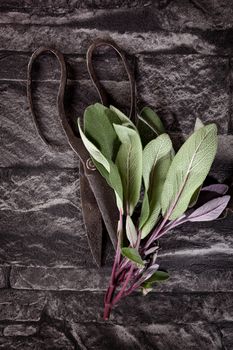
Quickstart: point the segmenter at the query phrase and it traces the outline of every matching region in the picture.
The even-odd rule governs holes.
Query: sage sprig
[[[154,285],[169,278],[168,273],[159,269],[157,262],[158,248],[158,239],[175,227],[187,222],[206,221],[215,220],[222,214],[230,199],[226,193],[228,189],[227,185],[217,184],[203,187],[203,183],[208,174],[216,154],[217,146],[217,129],[215,124],[204,125],[198,118],[193,132],[175,155],[171,140],[157,114],[147,107],[143,109],[139,116],[137,126],[133,124],[129,118],[112,105],[109,109],[98,103],[88,107],[85,112],[83,129],[78,121],[80,135],[96,167],[115,193],[117,206],[119,211],[119,219],[117,233],[117,247],[109,285],[105,296],[104,319],[108,319],[112,308],[124,297],[141,288],[144,295],[151,291]]]

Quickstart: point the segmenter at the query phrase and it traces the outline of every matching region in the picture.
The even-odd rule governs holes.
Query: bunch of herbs
[[[104,319],[108,319],[112,308],[124,297],[139,289],[145,294],[152,290],[154,284],[167,279],[169,276],[167,272],[160,270],[157,260],[158,250],[158,239],[175,227],[186,222],[207,221],[217,219],[222,213],[228,204],[230,196],[226,195],[228,188],[225,184],[216,184],[203,187],[203,183],[209,172],[217,151],[217,129],[215,124],[203,125],[201,121],[197,119],[194,131],[175,155],[172,142],[156,112],[147,107],[142,110],[139,116],[137,126],[124,114],[112,105],[109,109],[98,103],[88,107],[84,114],[84,123],[82,128],[78,119],[78,124],[81,137],[97,169],[105,179],[114,192],[119,213],[119,218],[117,232],[117,244],[113,266],[108,288],[105,296]]]

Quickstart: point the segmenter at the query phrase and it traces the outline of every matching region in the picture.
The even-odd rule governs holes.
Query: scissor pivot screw
[[[89,158],[86,162],[86,166],[88,170],[95,171],[96,169],[96,168],[91,158]]]

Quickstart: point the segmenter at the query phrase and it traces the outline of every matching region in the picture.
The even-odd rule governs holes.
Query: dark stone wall
[[[223,181],[233,174],[233,121],[232,117],[233,55],[233,3],[229,0],[143,0],[89,0],[85,1],[71,0],[2,0],[0,4],[0,103],[1,125],[0,192],[0,349],[49,349],[112,350],[116,349],[171,350],[228,350],[233,349],[233,215],[223,221],[183,226],[161,240],[160,263],[172,274],[170,279],[144,298],[136,293],[120,304],[109,322],[102,321],[103,296],[111,266],[110,251],[104,268],[97,269],[92,261],[84,230],[80,206],[78,158],[71,150],[63,154],[51,152],[40,142],[33,126],[26,98],[26,68],[31,53],[41,45],[50,45],[62,51],[68,64],[69,76],[67,96],[67,113],[75,121],[87,105],[99,99],[86,72],[85,53],[92,40],[97,37],[112,38],[126,51],[136,75],[139,106],[149,105],[158,111],[177,146],[182,138],[192,130],[196,116],[205,122],[216,121],[220,135],[218,154],[211,173],[218,181]],[[66,142],[57,122],[56,97],[59,81],[59,66],[52,56],[46,55],[38,61],[34,81],[36,108],[43,132],[52,141],[62,145]],[[126,109],[129,105],[128,80],[120,63],[112,52],[104,50],[96,58],[97,73],[114,98],[117,105]]]

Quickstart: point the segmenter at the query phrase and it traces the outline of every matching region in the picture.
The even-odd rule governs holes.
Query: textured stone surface
[[[209,53],[232,54],[231,36],[232,32],[231,18],[233,10],[230,0],[223,1],[192,1],[188,3],[184,0],[180,1],[141,1],[132,2],[126,1],[88,2],[85,7],[91,11],[76,9],[83,6],[84,2],[71,1],[71,2],[60,1],[55,5],[44,0],[39,6],[29,2],[19,8],[18,2],[2,5],[2,14],[0,18],[3,28],[0,32],[0,39],[1,47],[8,50],[28,50],[43,44],[56,46],[70,53],[79,52],[85,53],[87,42],[98,36],[111,36],[120,42],[124,47],[133,52],[157,51],[172,51]],[[116,10],[101,10],[105,7],[110,8],[116,8]]]
[[[86,266],[86,264],[92,264],[92,261],[82,224],[75,219],[77,215],[77,209],[73,207],[67,206],[57,207],[35,212],[18,213],[10,211],[3,211],[1,214],[1,222],[0,227],[1,233],[0,238],[1,242],[0,253],[0,259],[2,263],[7,262],[14,264],[20,264],[37,266],[42,264],[48,266]]]
[[[81,210],[80,205],[79,182],[79,169],[69,169],[45,169],[44,171],[35,168],[34,170],[19,169],[15,170],[11,169],[2,169],[1,173],[0,196],[1,194],[0,205],[0,211],[11,210],[19,213],[41,211],[44,209],[56,206],[60,206],[66,204],[77,209],[77,216],[80,222],[80,214]]]
[[[188,133],[193,129],[196,117],[201,118],[205,123],[210,122],[215,122],[218,126],[219,133],[227,134],[228,130],[229,117],[229,97],[227,79],[229,72],[229,62],[227,58],[206,57],[202,57],[198,55],[158,55],[154,56],[141,56],[138,61],[138,73],[137,77],[140,100],[145,104],[154,107],[163,119],[166,126],[167,130],[178,131],[182,131]]]
[[[74,169],[69,171],[47,170],[43,172],[37,169],[29,173],[25,170],[21,170],[14,172],[5,170],[2,174],[1,191],[1,206],[0,239],[2,241],[0,251],[0,259],[2,263],[20,263],[25,265],[52,265],[58,266],[62,264],[67,266],[72,265],[86,264],[86,255],[88,263],[92,263],[88,247],[87,240],[84,234],[80,204],[78,171]]]
[[[108,280],[110,277],[110,267],[98,269],[94,268],[66,268],[58,267],[60,268],[34,267],[28,267],[14,266],[11,271],[10,280],[10,284],[12,288],[19,289],[46,290],[74,290],[78,291],[83,290],[105,290],[107,286]]]
[[[10,333],[6,338],[0,337],[0,349],[50,349],[68,349],[109,350],[110,348],[114,350],[122,349],[127,350],[133,349],[140,350],[144,349],[149,350],[153,349],[166,350],[171,348],[175,350],[183,349],[184,345],[191,350],[203,349],[212,350],[218,350],[222,349],[222,345],[226,346],[231,346],[227,332],[227,328],[225,326],[221,336],[218,328],[214,325],[210,325],[201,322],[195,323],[175,325],[171,323],[165,324],[154,323],[150,325],[138,325],[136,330],[134,326],[113,325],[109,324],[86,323],[66,323],[65,329],[56,321],[54,327],[43,321],[36,334],[30,335],[18,333],[14,338]],[[5,327],[5,329],[33,329],[33,326],[24,327],[23,325],[14,325]],[[46,342],[42,341],[46,338]]]
[[[223,247],[224,253],[218,253],[217,251],[213,251],[208,252],[208,249],[192,249],[165,254],[167,253],[161,254],[158,260],[160,266],[169,272],[170,277],[168,283],[162,283],[155,287],[155,291],[170,291],[177,292],[186,290],[187,291],[233,291],[232,278],[233,261],[232,256],[232,252],[227,254],[224,245]]]
[[[181,324],[203,322],[209,322],[213,324],[218,324],[226,322],[233,322],[232,293],[162,293],[150,293],[144,298],[138,292],[122,301],[114,311],[109,322],[110,324],[133,325],[140,323],[150,324],[155,323],[166,323]],[[77,323],[102,322],[103,304],[104,292],[70,292],[66,291],[54,292],[20,291],[14,290],[8,291],[0,290],[1,303],[0,314],[0,320],[8,322],[37,322],[44,317],[48,317],[52,320],[59,322]]]
[[[4,156],[1,160],[1,166],[22,166],[29,165],[33,167],[43,165],[49,162],[53,165],[62,163],[64,167],[68,167],[70,164],[77,167],[78,163],[78,158],[72,150],[68,151],[65,155],[57,152],[51,152],[42,142],[39,138],[35,130],[27,104],[25,85],[24,83],[15,83],[11,85],[3,83],[0,88],[1,92],[1,114],[5,116],[2,126],[2,136],[4,139],[4,143],[1,148]],[[50,95],[46,96],[49,99],[50,107],[46,114],[47,118],[48,127],[53,129],[52,138],[61,137],[62,133],[55,118],[57,117],[55,98],[55,90],[53,95],[54,99]],[[46,106],[42,111],[46,110]],[[63,135],[63,143],[65,137]]]
[[[233,137],[231,136],[220,136],[218,140],[218,149],[216,157],[211,170],[210,171],[210,175],[212,176],[220,182],[224,182],[228,178],[232,178],[233,171],[232,152],[231,153]]]
[[[1,19],[1,23],[22,23],[27,24],[31,23],[44,24],[72,24],[81,25],[85,27],[92,28],[94,24],[101,28],[105,28],[111,31],[115,29],[122,31],[125,29],[136,32],[140,31],[145,32],[160,30],[176,31],[203,30],[213,29],[218,30],[232,28],[232,21],[233,8],[231,0],[206,0],[192,1],[188,3],[184,0],[163,1],[159,0],[152,1],[148,0],[138,1],[120,0],[108,1],[59,1],[56,3],[44,0],[40,1],[40,5],[31,1],[24,1],[20,2],[13,0],[1,6],[2,14]],[[89,11],[80,11],[82,8]],[[105,11],[110,8],[113,11]],[[138,25],[138,19],[140,19],[140,25]]]
[[[150,293],[143,299],[140,293],[136,293],[122,301],[114,311],[110,321],[115,324],[132,325],[136,325],[144,320],[146,324],[156,323],[168,323],[171,321],[176,324],[192,323],[201,321],[205,322],[218,323],[226,321],[233,322],[232,293],[205,293]],[[58,292],[51,295],[46,310],[49,316],[54,319],[78,322],[102,322],[103,309],[102,311],[104,293],[98,293],[84,292],[82,293]]]
[[[210,31],[203,34],[198,31],[182,32],[169,32],[161,30],[155,30],[151,33],[150,31],[134,32],[132,27],[130,33],[124,26],[118,27],[116,23],[112,30],[105,28],[101,25],[100,29],[93,23],[92,29],[87,28],[83,28],[78,25],[62,26],[52,26],[44,25],[39,27],[35,24],[31,25],[23,25],[15,23],[15,25],[9,24],[3,24],[0,29],[0,45],[3,50],[27,51],[32,51],[42,45],[55,47],[65,53],[76,54],[85,54],[88,47],[93,40],[99,37],[108,38],[110,37],[117,42],[121,43],[121,47],[131,54],[135,54],[147,52],[189,53],[212,54],[221,54],[228,55],[232,54],[232,46],[229,37],[231,34],[231,30],[226,31]],[[103,24],[103,18],[101,18],[99,23]],[[138,27],[134,25],[134,30]]]
[[[100,80],[113,81],[115,82],[127,80],[127,76],[123,64],[113,50],[114,49],[98,48],[95,52],[93,59],[93,64]],[[27,80],[27,67],[30,56],[30,54],[7,51],[2,51],[0,54],[1,65],[0,70],[0,80]],[[48,53],[44,53],[39,56],[33,65],[32,78],[33,80],[44,81],[54,81],[60,79],[60,71],[59,64],[54,56]],[[85,56],[75,55],[65,55],[65,63],[66,61],[68,79],[78,81],[90,79],[87,69]],[[131,64],[133,69],[133,64],[134,58],[127,55],[127,59]]]
[[[9,267],[7,267],[1,266],[0,269],[0,288],[6,288],[8,287],[9,277],[10,275],[10,271]]]
[[[37,328],[34,326],[29,326],[22,324],[23,325],[17,324],[19,325],[9,325],[5,327],[3,331],[3,335],[8,337],[9,336],[29,336],[34,334],[37,332]]]
[[[72,349],[109,350],[110,348],[114,350],[122,349],[127,350],[133,349],[140,350],[144,349],[149,350],[153,349],[166,350],[171,348],[175,350],[183,349],[185,340],[185,345],[191,350],[196,350],[202,348],[209,350],[218,350],[222,349],[222,340],[224,344],[226,333],[222,339],[216,326],[198,322],[197,324],[176,325],[172,324],[160,324],[156,323],[149,325],[138,325],[137,329],[134,327],[118,325],[108,325],[92,323],[84,324],[67,324],[65,335],[57,324],[56,328],[44,323],[40,326],[39,332],[31,337],[20,337],[14,338],[10,337],[6,338],[0,338],[0,349],[19,349],[17,348],[30,349]],[[46,337],[46,343],[43,343],[43,337]]]
[[[43,310],[46,304],[47,296],[41,293],[24,293],[26,292],[19,293],[15,292],[9,289],[7,290],[1,290],[0,295],[0,321],[39,321]]]
[[[26,11],[33,11],[47,14],[50,10],[53,15],[58,11],[58,14],[67,12],[72,11],[76,9],[88,8],[93,9],[111,9],[120,7],[121,8],[134,8],[147,6],[153,2],[149,0],[133,0],[135,1],[127,0],[106,0],[102,1],[96,0],[74,0],[70,1],[60,0],[55,3],[51,0],[40,0],[39,4],[31,0],[9,0],[9,1],[1,3],[0,7],[3,12],[10,10],[15,10],[17,9],[23,12]]]
[[[233,267],[232,250],[223,245],[219,244],[219,247],[197,249],[176,249],[166,252],[166,249],[161,248],[161,253],[159,256],[158,261],[161,267],[169,272],[170,276],[169,280],[156,286],[154,292],[158,292],[201,291],[233,291],[232,279],[233,275],[232,271]],[[54,290],[105,290],[110,276],[110,267],[104,267],[98,270],[91,268],[66,268],[62,267],[56,268],[50,268],[41,266],[35,267],[12,266],[10,277],[10,284],[12,288],[19,289]]]
[[[63,350],[65,349],[70,350],[74,350],[75,346],[72,340],[67,338],[65,334],[60,330],[56,328],[46,324],[42,324],[37,334],[22,334],[15,334],[15,338],[10,335],[4,337],[0,337],[0,349],[18,349],[29,350],[34,349],[39,350],[43,349],[48,350]],[[10,327],[18,329],[15,325]],[[34,327],[30,326],[26,327],[31,329]],[[17,326],[21,328],[24,326]]]
[[[222,342],[223,348],[224,349],[230,350],[233,346],[233,327],[232,323],[228,323],[226,324],[221,326],[220,329],[221,334],[222,338]]]
[[[125,327],[121,325],[98,325],[94,323],[86,325],[78,324],[75,328],[74,333],[81,334],[82,341],[86,348],[92,350],[106,350],[110,349],[115,350],[121,349],[130,350],[149,350],[153,349],[164,350],[170,349],[179,350],[184,348],[184,344],[187,349],[194,350],[200,349],[213,350],[222,350],[221,339],[215,327],[204,323],[191,324],[185,325],[163,324],[139,325],[135,328],[134,326],[130,327]]]

